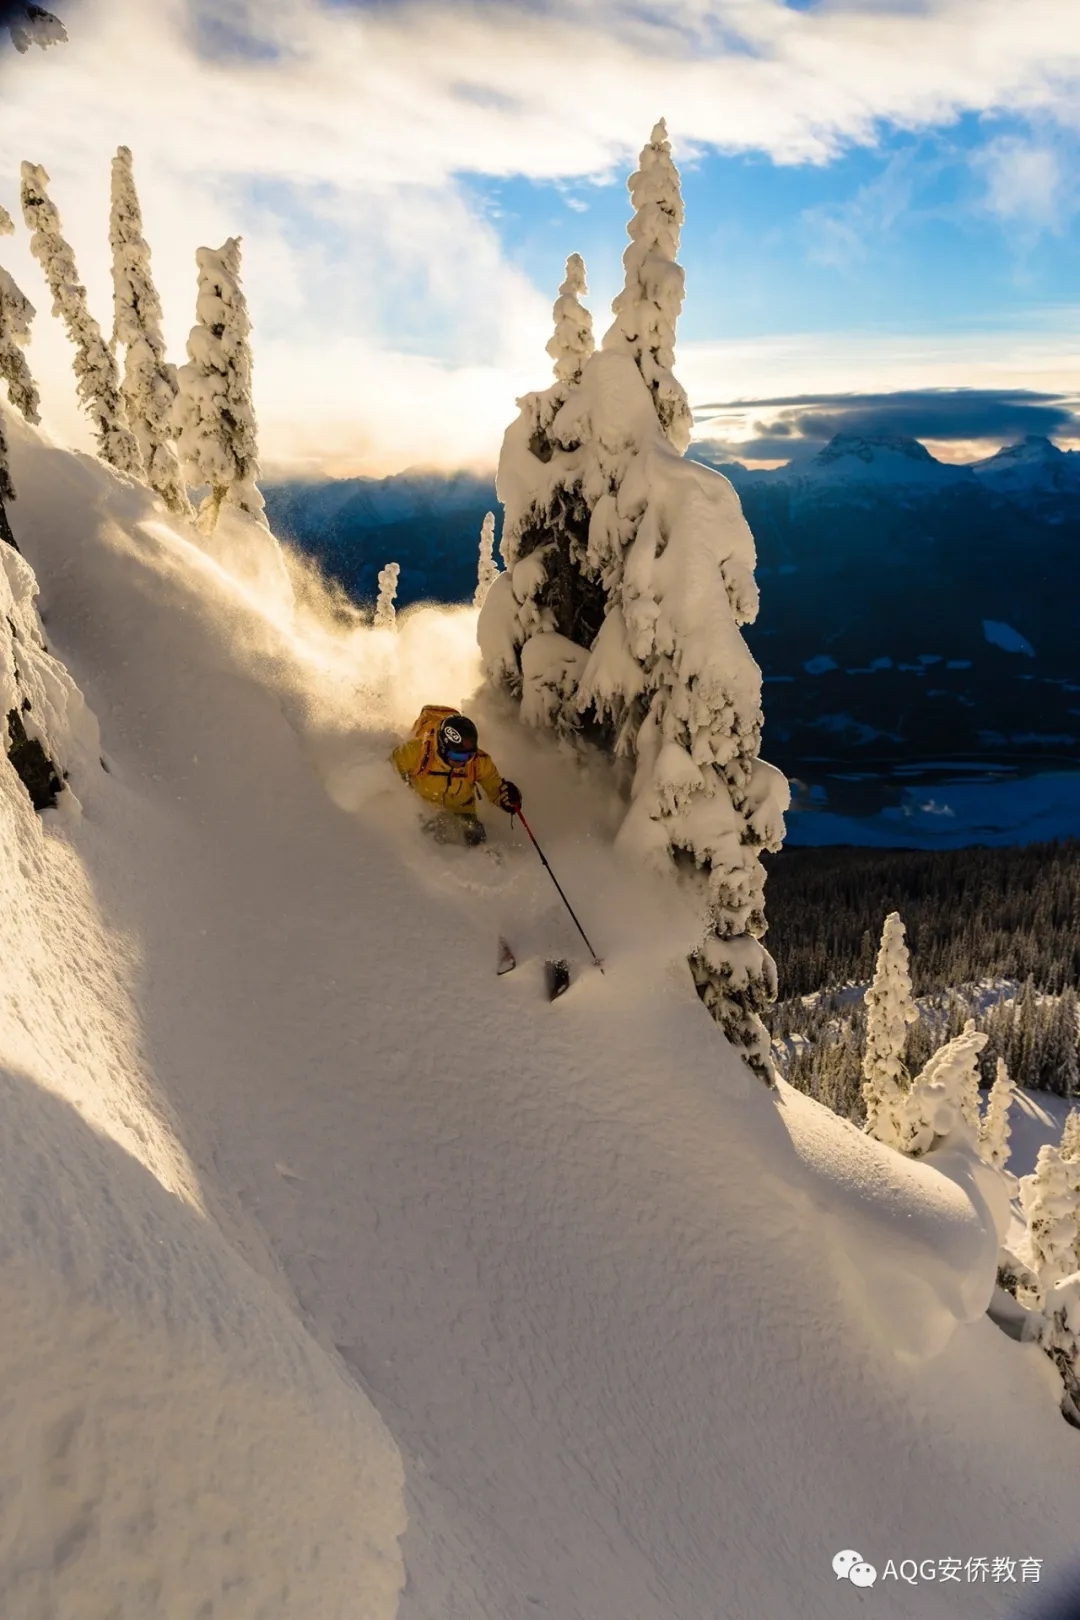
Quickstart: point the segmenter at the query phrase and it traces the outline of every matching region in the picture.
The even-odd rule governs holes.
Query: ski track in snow
[[[1080,1445],[1057,1413],[1053,1373],[1038,1350],[1010,1342],[981,1313],[992,1283],[992,1242],[960,1188],[927,1166],[903,1162],[785,1087],[773,1097],[735,1059],[695,997],[683,959],[693,920],[663,886],[620,869],[610,851],[612,810],[600,787],[486,701],[473,704],[484,744],[523,790],[533,826],[607,962],[605,978],[586,968],[553,1008],[540,995],[540,957],[551,948],[584,956],[521,835],[485,812],[506,858],[493,879],[420,842],[414,810],[381,761],[414,700],[458,701],[466,690],[424,690],[432,670],[468,682],[467,613],[428,617],[446,656],[401,670],[397,689],[372,706],[358,665],[353,703],[342,720],[340,671],[308,658],[158,518],[143,493],[19,430],[15,439],[18,534],[41,583],[48,635],[97,714],[111,771],[88,784],[80,823],[46,816],[42,859],[82,873],[107,935],[130,942],[129,1009],[145,1085],[176,1140],[200,1234],[234,1282],[215,1308],[247,1289],[293,1348],[323,1422],[370,1449],[369,1495],[357,1494],[339,1445],[288,1409],[298,1445],[311,1443],[276,1509],[310,1495],[325,1525],[325,1597],[281,1585],[229,1605],[226,1575],[212,1616],[375,1617],[394,1612],[387,1587],[349,1598],[335,1570],[356,1531],[377,1563],[394,1531],[395,1465],[364,1412],[318,1391],[335,1376],[316,1344],[369,1395],[405,1463],[404,1620],[831,1620],[862,1601],[832,1575],[833,1552],[852,1545],[881,1569],[888,1557],[1066,1556],[1074,1544]],[[1006,1615],[1017,1592],[1006,1587],[879,1585],[871,1601],[883,1620]],[[260,1415],[223,1388],[208,1406],[213,1357],[192,1357],[190,1411],[219,1429],[167,1427],[164,1455],[204,1457]],[[95,1222],[93,1188],[130,1172],[104,1163],[67,1192],[42,1169],[26,1196]],[[275,1498],[258,1452],[219,1487],[238,1525]],[[140,1444],[136,1419],[107,1437],[113,1470]],[[180,1493],[156,1539],[183,1541],[192,1501]],[[150,1301],[163,1286],[150,1251],[131,1262]],[[498,932],[509,932],[521,966],[495,978]],[[176,1296],[214,1300],[204,1276],[183,1274]],[[40,1123],[41,1165],[60,1125]],[[158,1337],[176,1354],[167,1311]]]

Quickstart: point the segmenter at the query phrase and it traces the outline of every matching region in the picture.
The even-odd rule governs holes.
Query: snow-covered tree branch
[[[396,615],[395,600],[400,572],[400,564],[391,561],[381,569],[378,576],[378,595],[373,622],[376,627],[387,628],[394,628],[396,624]]]
[[[492,585],[499,575],[499,569],[494,557],[495,534],[495,515],[489,511],[485,516],[480,536],[479,545],[477,585],[474,595],[474,605],[477,609],[482,608]]]
[[[789,792],[783,776],[759,759],[761,675],[739,632],[758,612],[754,544],[737,496],[723,476],[683,458],[691,421],[685,395],[673,374],[675,323],[682,301],[683,272],[675,261],[683,208],[663,123],[657,125],[630,184],[634,207],[624,285],[601,349],[582,358],[565,337],[580,279],[568,271],[550,348],[558,378],[550,389],[525,396],[504,440],[497,487],[505,506],[503,550],[508,572],[494,582],[481,613],[478,632],[487,674],[520,698],[524,720],[597,745],[619,762],[629,806],[618,842],[638,859],[693,876],[704,898],[705,937],[691,963],[703,1000],[757,1073],[772,1080],[772,1057],[761,1014],[775,995],[775,967],[762,945],[764,872],[758,852],[780,847]]]
[[[79,282],[74,255],[63,235],[59,213],[47,194],[48,176],[42,166],[22,162],[21,202],[27,227],[32,232],[30,246],[43,271],[53,296],[53,314],[61,318],[76,351],[74,365],[79,397],[92,419],[102,458],[119,471],[140,479],[143,471],[139,447],[126,422],[114,355],[105,343],[98,323],[89,311],[85,287]]]
[[[44,50],[52,45],[68,42],[68,34],[62,22],[50,12],[35,4],[27,4],[15,7],[15,14],[7,22],[14,47],[22,54],[26,54],[33,44]]]
[[[968,1132],[973,1146],[977,1143],[980,1127],[978,1062],[980,1053],[988,1038],[985,1032],[976,1030],[973,1020],[968,1020],[962,1033],[937,1050],[914,1080],[899,1110],[899,1138],[895,1144],[905,1155],[920,1156],[931,1150],[940,1141],[962,1127]]]
[[[149,248],[143,236],[141,211],[133,177],[131,151],[121,145],[112,163],[112,200],[110,226],[114,296],[114,343],[125,346],[123,394],[129,423],[136,437],[149,483],[175,515],[193,517],[173,444],[171,418],[178,389],[176,369],[166,361],[161,305],[152,277]]]
[[[265,524],[264,503],[258,488],[257,430],[251,392],[252,360],[249,339],[251,327],[240,279],[240,240],[232,237],[219,249],[200,248],[196,255],[198,270],[197,321],[186,342],[189,362],[178,371],[179,392],[172,417],[180,455],[192,485],[210,487],[199,509],[198,524],[207,532],[212,531],[225,504]]]

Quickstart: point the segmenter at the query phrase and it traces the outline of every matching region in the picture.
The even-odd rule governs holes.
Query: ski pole
[[[557,890],[579,933],[584,941],[597,968],[603,973],[603,966],[567,898],[523,813],[519,807],[516,813]]]

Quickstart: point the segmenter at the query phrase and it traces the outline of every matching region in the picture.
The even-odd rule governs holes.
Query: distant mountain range
[[[1080,455],[1033,436],[973,465],[942,464],[914,438],[839,435],[823,448],[769,472],[717,461],[702,443],[690,455],[726,474],[738,491],[757,543],[763,611],[745,635],[765,675],[766,753],[788,772],[812,776],[837,769],[874,774],[923,762],[991,760],[1036,767],[1080,764]],[[400,600],[467,600],[474,589],[478,533],[486,510],[497,510],[493,481],[474,475],[408,471],[391,478],[272,484],[264,490],[272,526],[313,555],[359,600],[374,599],[377,570],[389,559],[401,563]]]

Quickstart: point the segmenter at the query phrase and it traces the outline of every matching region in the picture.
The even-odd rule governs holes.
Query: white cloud
[[[1058,139],[1033,139],[1010,135],[1000,137],[990,142],[975,155],[974,163],[986,183],[986,208],[1006,224],[1018,226],[1025,235],[1062,228],[1077,206],[1077,185],[1075,177],[1076,150],[1066,155]]]
[[[538,291],[503,253],[494,230],[470,206],[455,177],[466,172],[576,180],[624,168],[661,112],[685,156],[704,145],[765,151],[780,161],[824,160],[848,143],[871,140],[880,119],[919,129],[972,109],[1037,109],[1041,118],[1072,118],[1080,66],[1080,14],[1072,0],[926,0],[918,9],[852,0],[798,12],[776,0],[671,0],[649,9],[625,0],[550,0],[543,10],[439,0],[356,10],[305,0],[232,0],[227,20],[202,0],[81,0],[64,50],[3,61],[0,144],[12,165],[0,178],[0,202],[15,205],[18,157],[44,163],[102,325],[110,316],[106,231],[109,158],[118,143],[131,145],[174,353],[180,355],[194,297],[194,246],[244,235],[246,283],[256,326],[256,383],[266,459],[313,454],[383,466],[432,450],[491,460],[515,390],[546,380],[544,349],[553,287]],[[61,434],[89,443],[75,406],[68,353],[24,244],[10,245],[3,256],[42,310],[32,353],[50,420]]]

